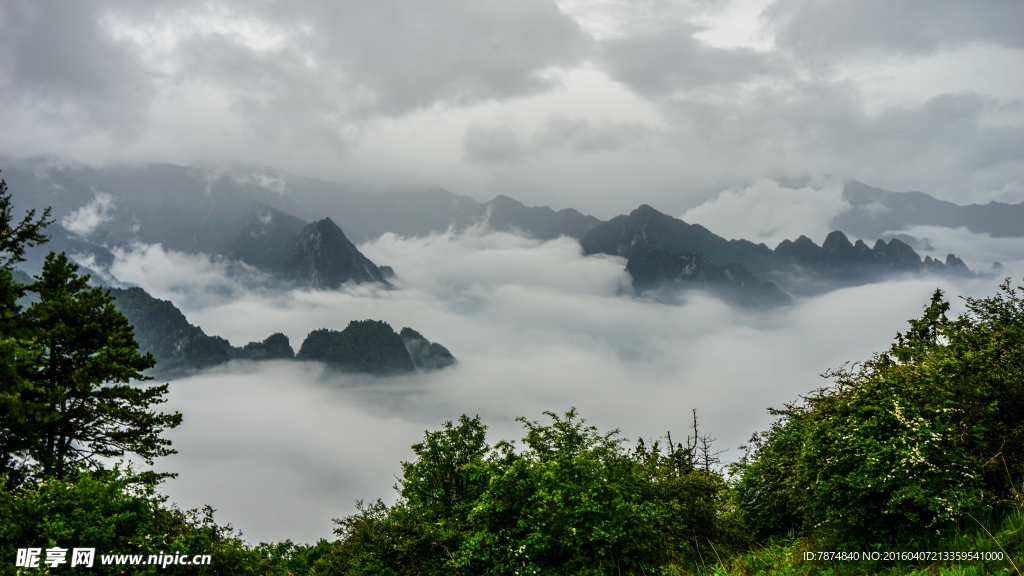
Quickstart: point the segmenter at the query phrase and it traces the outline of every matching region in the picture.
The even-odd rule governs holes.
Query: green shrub
[[[954,320],[947,319],[948,304],[937,290],[921,318],[910,321],[910,331],[898,334],[891,348],[858,366],[827,372],[836,384],[808,395],[802,404],[772,412],[781,417],[767,432],[754,438],[746,458],[733,469],[739,475],[734,496],[753,532],[760,537],[787,534],[828,533],[838,542],[885,542],[912,538],[989,509],[1021,505],[1020,483],[1024,472],[1024,301],[1006,280],[996,297],[966,300],[967,312]]]
[[[601,434],[571,411],[562,417],[546,412],[552,421],[548,426],[521,419],[527,431],[523,448],[517,451],[510,441],[487,446],[484,426],[478,418],[462,417],[457,426],[448,421],[440,432],[428,432],[423,442],[413,447],[418,459],[403,464],[404,474],[399,486],[402,498],[390,509],[380,501],[366,506],[360,504],[358,513],[338,521],[341,540],[329,559],[333,574],[535,574],[554,575],[639,573],[660,574],[673,566],[696,565],[702,548],[709,558],[716,543],[728,538],[721,530],[726,491],[725,479],[709,466],[698,466],[693,450],[675,446],[666,452],[658,443],[627,449],[617,431]]]

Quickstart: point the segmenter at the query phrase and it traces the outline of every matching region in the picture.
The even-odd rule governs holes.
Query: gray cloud
[[[1024,190],[1020,85],[1009,80],[986,82],[983,77],[1012,77],[1023,54],[1016,28],[1018,3],[952,4],[815,3],[778,0],[764,13],[759,30],[776,42],[746,42],[742,36],[757,19],[729,23],[729,11],[746,3],[604,2],[594,5],[536,0],[517,2],[455,0],[358,2],[245,3],[233,0],[144,3],[117,1],[39,5],[18,0],[3,4],[0,22],[0,154],[16,157],[54,155],[93,164],[132,162],[263,165],[368,189],[436,185],[485,200],[504,192],[529,203],[571,207],[606,218],[645,202],[678,214],[729,188],[796,175],[847,177],[892,189],[917,189],[963,203],[994,198],[1018,198]]]
[[[752,180],[764,175],[785,176],[804,174],[839,175],[894,189],[923,189],[937,194],[963,195],[964,191],[992,189],[1016,180],[1024,163],[1024,125],[988,121],[1001,113],[1003,103],[973,93],[943,94],[919,105],[890,106],[875,114],[867,114],[858,91],[848,83],[810,83],[795,88],[763,89],[746,98],[746,105],[739,107],[714,101],[682,100],[668,104],[676,132],[673,139],[701,154],[709,149],[705,170],[731,170]]]
[[[612,77],[645,95],[657,97],[671,94],[676,91],[698,88],[712,85],[731,84],[748,81],[764,74],[787,75],[787,70],[776,62],[772,55],[744,48],[721,48],[710,46],[693,36],[702,29],[691,26],[679,26],[648,35],[627,36],[601,43],[599,61]]]
[[[700,224],[722,236],[733,239],[744,239],[764,243],[773,249],[784,239],[794,240],[803,234],[820,244],[832,229],[829,225],[831,219],[847,205],[842,199],[843,181],[834,179],[815,186],[787,187],[770,180],[761,180],[748,187],[736,188],[724,191],[714,198],[684,213],[680,218],[688,222]]]
[[[564,115],[554,115],[547,120],[543,129],[534,136],[534,142],[540,149],[548,149],[566,146],[579,153],[602,152],[616,151],[628,146],[646,141],[652,134],[652,129],[640,122],[615,122],[605,119],[597,123],[586,119],[571,119]]]
[[[103,9],[98,3],[66,1],[40,3],[23,0],[13,0],[0,6],[0,32],[4,39],[0,44],[0,86],[4,86],[2,100],[5,107],[30,110],[53,122],[60,122],[71,133],[93,130],[109,132],[120,138],[127,138],[138,134],[145,125],[150,102],[155,92],[152,75],[143,67],[132,44],[111,38],[104,30],[101,20]]]
[[[465,128],[463,140],[463,148],[467,158],[477,162],[514,162],[520,160],[524,152],[524,145],[519,136],[512,127],[503,125],[485,125],[478,123],[471,123]]]
[[[529,138],[519,133],[523,130],[512,122],[485,124],[474,122],[466,126],[463,137],[463,149],[466,157],[474,162],[487,163],[517,163],[531,157],[536,158],[556,150],[567,149],[577,154],[587,154],[601,152],[613,152],[636,146],[643,147],[655,133],[651,128],[641,122],[617,122],[605,119],[595,122],[588,119],[572,118],[562,114],[556,114],[549,117]]]
[[[866,52],[877,54],[884,53],[923,54],[974,42],[989,43],[1017,48],[1024,48],[1024,34],[1019,23],[1024,21],[1024,5],[1014,0],[989,0],[968,3],[951,0],[928,2],[878,0],[822,2],[810,0],[778,0],[766,9],[763,16],[774,31],[777,43],[805,60],[829,60]]]

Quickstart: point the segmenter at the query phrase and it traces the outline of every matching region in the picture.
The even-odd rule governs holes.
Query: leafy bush
[[[571,410],[562,417],[546,412],[552,421],[548,426],[522,419],[527,432],[520,452],[509,441],[487,446],[484,426],[478,418],[462,417],[457,426],[448,421],[442,431],[428,432],[423,442],[414,446],[416,461],[403,463],[404,476],[398,485],[402,498],[390,508],[380,501],[366,506],[360,503],[358,513],[338,521],[339,546],[329,556],[333,574],[571,574],[662,573],[671,567],[697,563],[702,548],[710,556],[712,546],[726,538],[720,516],[724,504],[725,482],[713,469],[698,466],[693,450],[676,445],[664,452],[658,442],[628,450],[616,430],[602,435]]]
[[[954,320],[947,319],[948,304],[937,289],[921,318],[910,321],[910,330],[898,334],[890,349],[857,366],[826,372],[836,384],[808,395],[802,404],[772,412],[782,417],[764,434],[754,437],[746,459],[734,468],[740,475],[734,495],[752,530],[760,537],[788,533],[828,533],[839,542],[881,542],[911,538],[957,521],[966,515],[994,508],[1019,507],[1022,503],[1019,489],[1024,471],[1024,302],[1007,280],[993,298],[966,300],[967,312]]]

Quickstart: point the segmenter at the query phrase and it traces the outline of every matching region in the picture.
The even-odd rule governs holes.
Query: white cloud
[[[848,205],[842,198],[843,182],[837,179],[829,180],[818,186],[787,187],[771,180],[762,179],[751,186],[726,190],[701,205],[687,211],[680,218],[690,223],[698,223],[719,235],[734,239],[742,238],[755,242],[762,242],[774,249],[781,241],[787,239],[794,240],[803,234],[820,244],[830,231],[829,221]]]
[[[94,199],[87,204],[63,217],[60,222],[64,228],[80,236],[86,236],[94,232],[99,226],[113,218],[111,212],[114,207],[114,200],[112,195],[104,192],[94,192]]]

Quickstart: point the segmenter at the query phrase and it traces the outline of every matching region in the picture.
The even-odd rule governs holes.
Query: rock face
[[[394,375],[415,372],[416,368],[402,339],[386,322],[370,320],[353,321],[342,331],[323,329],[312,331],[304,341],[296,358],[300,360],[322,361],[332,368],[347,372],[366,373],[381,376]]]
[[[457,363],[455,358],[448,349],[440,344],[429,341],[418,332],[405,326],[399,334],[409,353],[411,359],[418,370],[425,371],[430,371],[442,369]]]
[[[299,235],[284,266],[286,273],[302,285],[314,288],[336,288],[346,281],[388,283],[384,275],[376,265],[362,254],[358,250],[346,237],[343,231],[328,218],[306,225]]]

